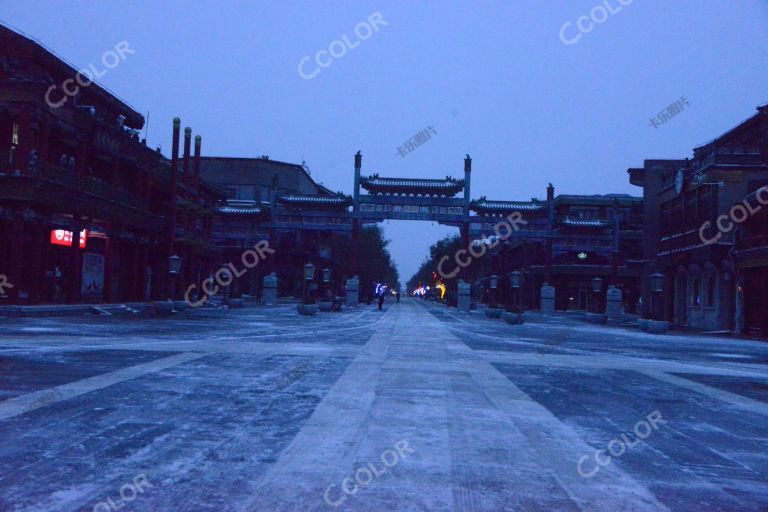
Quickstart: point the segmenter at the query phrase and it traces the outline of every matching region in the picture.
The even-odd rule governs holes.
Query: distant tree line
[[[384,238],[383,230],[377,225],[363,227],[359,233],[357,266],[360,283],[360,294],[361,300],[366,299],[373,291],[376,283],[383,283],[393,288],[400,289],[398,268],[391,258],[388,248],[390,241]],[[331,249],[342,272],[346,269],[352,268],[352,250],[350,236],[334,236],[330,242]],[[347,274],[348,278],[353,276]]]
[[[475,261],[452,278],[441,278],[437,268],[441,260],[447,256],[448,260],[443,263],[443,271],[449,275],[457,268],[454,258],[458,250],[463,249],[461,237],[457,235],[447,236],[429,247],[429,256],[425,258],[417,272],[407,281],[406,288],[409,293],[420,286],[427,286],[434,287],[436,280],[446,285],[446,298],[449,302],[453,302],[456,296],[458,280],[462,279],[469,282],[475,279],[476,275],[480,270],[479,266]]]

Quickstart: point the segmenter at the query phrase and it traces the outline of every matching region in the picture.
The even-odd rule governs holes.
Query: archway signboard
[[[357,261],[359,227],[366,224],[382,222],[387,219],[432,221],[460,228],[464,242],[468,244],[469,236],[471,158],[467,154],[464,163],[464,178],[426,179],[380,177],[377,173],[366,177],[362,175],[362,156],[359,150],[355,155],[355,168],[353,202],[353,228],[352,232],[353,262]],[[368,194],[361,194],[361,188],[365,189]],[[462,191],[462,197],[454,197]]]

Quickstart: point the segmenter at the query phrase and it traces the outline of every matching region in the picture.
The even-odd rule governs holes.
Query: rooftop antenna
[[[146,118],[145,131],[144,140],[148,139],[148,131],[150,115],[150,113],[148,110]]]

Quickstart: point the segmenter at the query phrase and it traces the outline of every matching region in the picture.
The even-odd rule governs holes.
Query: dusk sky
[[[461,177],[465,153],[473,157],[472,196],[514,200],[543,198],[548,181],[555,185],[557,193],[642,193],[628,183],[626,169],[648,158],[684,158],[693,147],[709,140],[752,115],[756,106],[768,102],[768,2],[761,0],[688,1],[596,0],[485,2],[380,2],[88,1],[69,2],[0,0],[0,21],[36,39],[75,66],[105,70],[101,56],[125,40],[135,52],[97,80],[149,118],[148,143],[170,153],[171,119],[176,116],[203,138],[203,155],[255,157],[266,153],[271,159],[308,164],[313,177],[331,189],[352,193],[354,152],[363,152],[363,173],[397,177]],[[427,223],[402,221],[384,224],[403,282],[415,272],[432,242],[457,229]],[[344,36],[354,46],[324,68],[318,68],[314,56]],[[577,27],[577,19],[601,5],[611,14],[583,34]],[[397,154],[407,139],[430,126],[436,132],[431,139],[403,157]],[[650,119],[681,98],[685,100],[684,111],[656,128]],[[379,12],[381,22],[367,39],[359,39],[354,28]],[[320,70],[312,79],[301,78],[298,65],[306,55],[304,74]]]

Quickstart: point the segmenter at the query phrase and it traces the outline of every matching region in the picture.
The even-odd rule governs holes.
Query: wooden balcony
[[[761,154],[759,148],[754,148],[723,146],[712,147],[698,154],[694,164],[694,172],[702,171],[711,166],[721,165],[741,165],[745,166],[758,165],[765,162],[765,156]]]
[[[686,232],[672,235],[661,238],[659,248],[659,252],[662,253],[675,252],[685,250],[692,247],[703,245],[705,242],[701,240],[698,230],[691,230]]]
[[[162,216],[152,213],[149,209],[148,200],[126,191],[119,190],[111,197],[103,182],[91,179],[87,182],[84,190],[80,188],[77,173],[57,166],[50,169],[44,177],[41,173],[29,175],[0,175],[0,204],[7,206],[21,205],[44,211],[75,213],[117,222],[139,229],[161,232],[166,222]]]

